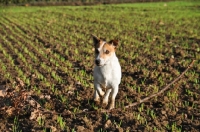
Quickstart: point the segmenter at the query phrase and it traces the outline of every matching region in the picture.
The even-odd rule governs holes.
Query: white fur
[[[113,53],[113,55],[106,60],[103,60],[103,58],[100,58],[101,62],[103,62],[101,66],[95,66],[93,74],[94,78],[94,86],[95,90],[94,95],[94,100],[96,101],[100,101],[100,96],[103,96],[103,104],[107,105],[108,103],[109,95],[111,92],[111,100],[109,109],[113,109],[115,106],[115,99],[118,92],[119,85],[121,81],[121,67],[115,53]],[[104,88],[107,90],[105,92],[101,89]],[[101,45],[100,49],[102,47]]]

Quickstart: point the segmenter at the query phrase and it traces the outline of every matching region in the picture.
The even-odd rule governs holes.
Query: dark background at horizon
[[[51,6],[64,5],[88,5],[105,4],[111,4],[128,3],[145,2],[160,2],[177,1],[181,1],[179,0],[0,0],[0,5],[12,5],[29,6],[48,6],[53,5]],[[187,1],[189,0],[184,0]]]

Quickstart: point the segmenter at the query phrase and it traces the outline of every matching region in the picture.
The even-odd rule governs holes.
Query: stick
[[[175,79],[170,83],[167,85],[161,90],[160,91],[149,96],[144,98],[144,99],[138,101],[140,102],[136,102],[131,104],[127,106],[124,107],[127,108],[135,106],[147,101],[154,97],[158,96],[164,92],[168,89],[169,89],[169,87],[180,79],[193,65],[195,61],[194,59],[189,66]]]

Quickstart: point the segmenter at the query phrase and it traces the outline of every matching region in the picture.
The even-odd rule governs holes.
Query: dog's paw
[[[100,103],[98,102],[100,102],[100,98],[94,98],[94,102]]]
[[[102,98],[105,94],[105,92],[103,91],[101,91],[100,95]]]
[[[101,101],[99,96],[94,96],[93,100],[95,101],[93,102],[98,102],[99,103]]]
[[[114,109],[114,103],[111,103],[109,107],[109,111],[110,110]]]
[[[108,100],[103,99],[102,105],[105,106],[109,105],[108,104]]]
[[[102,101],[101,107],[104,109],[108,109],[108,100],[104,98]]]

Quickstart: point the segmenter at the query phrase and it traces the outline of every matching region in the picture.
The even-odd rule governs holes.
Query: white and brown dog
[[[93,39],[95,51],[95,62],[96,66],[95,66],[93,74],[94,78],[94,86],[95,90],[94,95],[94,101],[99,102],[100,100],[100,96],[103,97],[103,104],[106,105],[108,104],[109,95],[111,92],[111,100],[110,104],[109,109],[113,109],[115,106],[115,99],[118,92],[119,85],[121,81],[121,67],[115,53],[116,48],[118,44],[118,41],[116,40],[112,40],[108,42],[105,41],[93,35]],[[105,92],[101,89],[104,88],[107,90]]]

